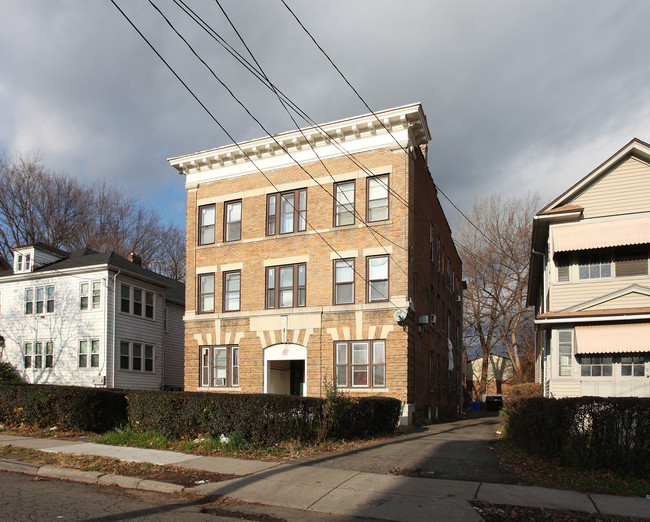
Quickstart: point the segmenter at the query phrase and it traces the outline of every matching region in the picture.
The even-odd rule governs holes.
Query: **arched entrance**
[[[270,393],[285,394],[305,396],[307,391],[306,384],[306,379],[307,375],[306,364],[307,349],[303,346],[290,343],[282,343],[267,347],[264,351],[264,393]]]

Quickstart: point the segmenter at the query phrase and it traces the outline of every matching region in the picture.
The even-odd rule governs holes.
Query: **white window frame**
[[[126,314],[154,321],[156,320],[155,313],[155,307],[156,293],[131,284],[121,283],[120,288],[120,313]],[[128,312],[124,309],[126,304],[129,310]],[[125,289],[128,289],[126,297],[124,294]],[[151,298],[151,304],[148,304],[149,298]],[[139,313],[136,313],[136,308],[139,309]],[[151,309],[151,316],[148,314]]]
[[[138,341],[126,340],[120,340],[119,365],[119,371],[125,371],[150,374],[155,374],[156,354],[155,345],[148,343]]]
[[[79,339],[78,344],[78,349],[77,366],[81,369],[98,369],[100,366],[100,344],[99,339],[91,338],[85,338],[83,339]]]
[[[572,329],[566,329],[564,330],[558,330],[558,364],[557,368],[559,377],[564,378],[571,378],[573,375],[574,343],[574,334]],[[568,364],[566,358],[568,356]],[[563,341],[562,337],[566,338]]]
[[[206,346],[200,346],[200,381],[199,386],[203,388],[208,387],[226,388],[239,387],[239,345],[208,345]],[[217,355],[222,355],[223,363],[216,367]]]
[[[348,181],[340,182],[335,184],[335,227],[350,225],[354,224],[356,220],[355,211],[355,199],[356,185],[355,180],[350,180]]]

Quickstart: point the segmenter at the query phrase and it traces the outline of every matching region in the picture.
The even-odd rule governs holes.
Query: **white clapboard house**
[[[545,207],[534,217],[528,303],[535,306],[537,358],[537,381],[543,383],[545,395],[555,397],[590,396],[650,396],[650,144],[634,139]]]
[[[87,248],[68,253],[41,243],[16,248],[13,253],[13,267],[0,273],[0,360],[10,362],[26,382],[33,383],[143,389],[179,389],[183,387],[183,339],[184,285],[142,267],[141,260],[133,254],[129,260],[113,252],[99,253]]]

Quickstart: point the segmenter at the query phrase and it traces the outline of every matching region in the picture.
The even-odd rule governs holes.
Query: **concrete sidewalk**
[[[420,478],[330,468],[303,463],[282,464],[221,457],[202,457],[177,452],[102,445],[88,442],[51,439],[40,439],[0,434],[0,444],[51,452],[106,456],[128,461],[178,466],[182,468],[237,475],[235,479],[191,487],[94,472],[86,472],[0,460],[0,469],[88,483],[110,485],[168,493],[183,491],[202,496],[221,495],[247,502],[339,515],[401,521],[437,520],[480,521],[481,517],[468,502],[474,499],[492,503],[643,518],[650,519],[650,499],[591,494],[544,488],[469,481]]]

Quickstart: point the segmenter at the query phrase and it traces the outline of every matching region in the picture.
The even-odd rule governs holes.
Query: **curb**
[[[112,486],[169,494],[170,493],[183,493],[187,488],[181,485],[134,477],[117,475],[108,473],[85,471],[48,465],[41,465],[0,459],[0,471],[17,472],[25,474],[89,484]]]

